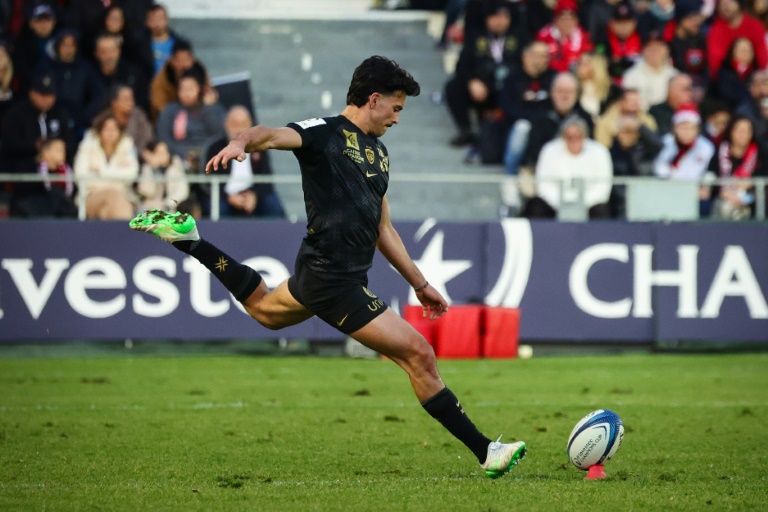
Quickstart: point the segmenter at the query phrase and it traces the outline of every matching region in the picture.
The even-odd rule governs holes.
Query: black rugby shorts
[[[336,274],[315,272],[305,266],[301,260],[297,260],[294,275],[289,278],[288,283],[289,291],[295,299],[323,321],[345,334],[350,334],[365,326],[386,310],[388,306],[366,287],[368,282],[366,273],[348,274]]]

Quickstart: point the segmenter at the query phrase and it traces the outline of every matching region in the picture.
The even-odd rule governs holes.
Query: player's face
[[[371,127],[370,134],[376,137],[382,137],[390,127],[399,122],[399,115],[404,107],[406,96],[402,91],[397,91],[390,95],[378,95],[375,101],[371,116]]]

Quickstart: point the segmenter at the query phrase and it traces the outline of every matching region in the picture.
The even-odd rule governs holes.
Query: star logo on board
[[[229,262],[223,257],[224,256],[220,257],[215,267],[220,272],[224,272]]]
[[[472,260],[446,260],[443,256],[444,239],[445,237],[444,232],[440,229],[433,237],[428,244],[419,260],[415,262],[419,268],[423,269],[428,276],[429,284],[444,297],[446,301],[450,304],[452,301],[446,290],[446,283],[453,279],[468,269],[472,267]],[[414,291],[411,289],[409,302],[418,304]]]

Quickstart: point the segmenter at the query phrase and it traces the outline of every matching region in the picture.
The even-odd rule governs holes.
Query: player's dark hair
[[[418,96],[420,92],[420,86],[408,72],[399,66],[396,62],[381,56],[372,56],[364,61],[355,69],[347,96],[347,104],[360,107],[367,102],[371,94],[377,92],[384,95],[388,95],[401,90],[408,96]]]

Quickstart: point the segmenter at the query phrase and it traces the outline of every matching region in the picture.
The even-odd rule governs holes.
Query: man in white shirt
[[[588,126],[584,120],[576,116],[571,116],[563,122],[559,137],[545,144],[540,154],[535,173],[537,181],[538,195],[527,203],[522,216],[533,218],[554,218],[561,206],[567,203],[577,203],[581,194],[584,206],[589,209],[589,218],[606,218],[610,216],[608,204],[612,186],[613,167],[608,149],[599,143],[588,138]]]
[[[668,45],[659,35],[653,34],[644,45],[641,59],[624,73],[622,84],[622,88],[637,89],[640,95],[641,107],[645,112],[652,106],[666,101],[670,79],[679,72],[671,64]]]

